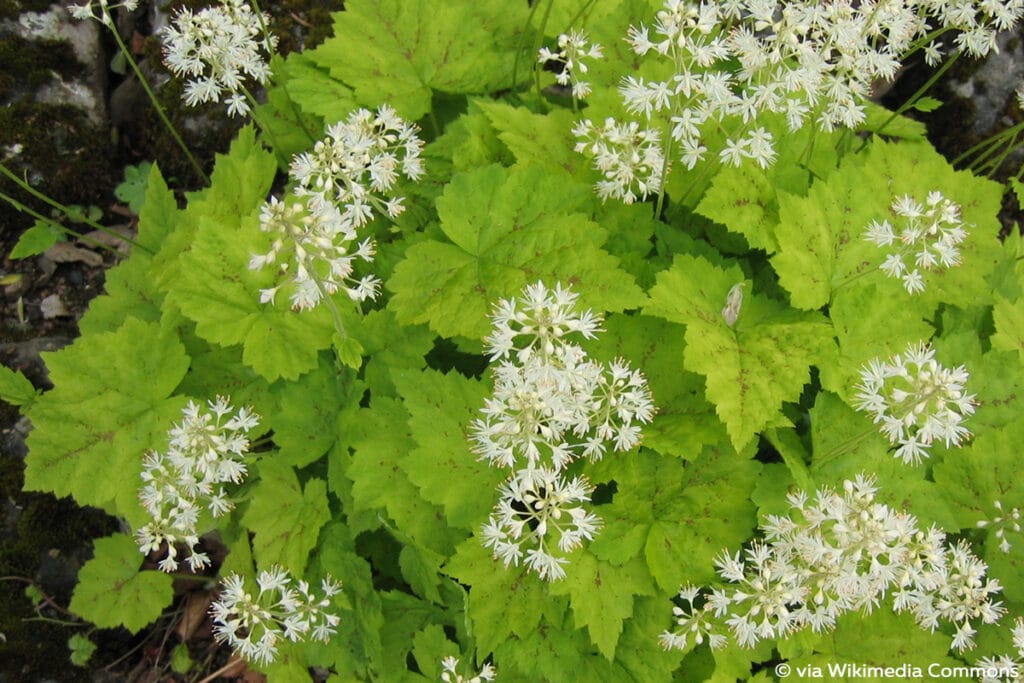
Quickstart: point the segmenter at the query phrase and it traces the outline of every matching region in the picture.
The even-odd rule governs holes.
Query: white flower
[[[922,342],[909,346],[906,352],[883,362],[875,358],[861,372],[861,383],[856,386],[855,408],[872,413],[874,424],[881,424],[882,433],[894,444],[900,444],[894,456],[909,464],[920,464],[928,455],[928,450],[936,439],[948,446],[958,446],[971,435],[962,422],[975,411],[975,395],[963,392],[969,376],[963,365],[949,370],[934,360],[935,352],[926,344]]]
[[[459,661],[456,657],[449,656],[442,659],[442,672],[440,678],[445,683],[481,683],[484,681],[491,681],[495,680],[497,671],[494,666],[488,663],[483,666],[478,674],[470,678],[466,678],[457,672]]]
[[[233,509],[234,504],[221,485],[228,483],[241,484],[247,472],[244,460],[249,448],[247,433],[258,425],[258,416],[246,407],[235,410],[224,397],[217,397],[205,410],[191,400],[183,411],[184,419],[168,431],[169,447],[166,454],[150,450],[144,457],[141,477],[143,484],[139,494],[142,504],[153,520],[136,531],[136,539],[143,553],[157,552],[166,544],[168,554],[159,564],[162,571],[172,572],[178,569],[177,544],[184,544],[189,550],[188,562],[193,571],[209,565],[209,558],[196,550],[200,535],[197,528],[204,505],[213,517],[219,517]]]
[[[128,12],[132,12],[138,7],[138,0],[122,0],[122,2],[112,3],[107,0],[90,0],[83,4],[70,4],[68,9],[72,17],[77,20],[94,19],[113,29],[113,21],[111,17],[111,10],[121,8]]]
[[[655,129],[643,129],[635,122],[619,123],[612,118],[607,118],[602,128],[597,128],[589,119],[579,122],[572,131],[574,136],[580,139],[574,150],[592,159],[594,167],[601,175],[602,179],[595,184],[595,189],[601,200],[618,199],[628,204],[660,192],[664,172],[667,168],[659,132]]]
[[[316,640],[326,643],[335,632],[341,619],[328,609],[332,606],[331,598],[340,591],[340,585],[328,577],[322,580],[322,597],[316,595],[305,581],[295,581],[280,567],[274,566],[269,570],[262,571],[257,579],[258,591],[255,597],[246,590],[244,578],[234,573],[222,580],[220,599],[211,604],[210,612],[214,622],[214,637],[219,642],[226,642],[243,658],[263,665],[273,661],[277,653],[277,642],[284,638],[294,642],[303,641],[308,633]]]
[[[713,647],[725,645],[724,638],[714,639],[726,627],[739,645],[750,648],[763,639],[777,639],[808,627],[818,633],[833,629],[840,615],[856,610],[867,613],[879,607],[890,594],[894,612],[911,611],[920,627],[934,631],[944,620],[955,628],[952,646],[959,651],[972,647],[977,623],[996,623],[1006,610],[993,598],[1001,589],[998,581],[986,578],[987,565],[974,555],[965,541],[947,545],[944,533],[934,527],[922,530],[910,514],[876,502],[874,480],[861,476],[843,483],[842,493],[820,488],[811,500],[804,491],[789,495],[791,510],[788,516],[769,516],[761,528],[765,540],[754,542],[743,554],[723,552],[715,561],[724,586],[699,589],[685,585],[679,595],[686,604],[673,607],[676,628],[659,636],[663,647],[683,649],[709,638]]]
[[[485,545],[508,566],[518,564],[525,554],[524,564],[543,579],[551,581],[565,577],[563,566],[569,561],[563,556],[578,548],[584,540],[592,540],[601,524],[600,519],[579,504],[589,501],[592,489],[584,477],[576,477],[568,481],[554,470],[528,468],[516,472],[500,489],[501,496],[494,512],[483,529],[482,537]]]
[[[873,221],[867,226],[865,239],[882,248],[892,250],[879,268],[890,277],[901,278],[908,292],[913,294],[924,290],[925,286],[921,270],[928,271],[956,266],[961,262],[960,252],[958,246],[967,236],[959,205],[944,197],[940,191],[929,192],[924,205],[907,195],[896,197],[891,204],[891,210],[902,226],[898,231],[888,220]]]
[[[348,118],[329,127],[325,138],[315,144],[312,151],[294,157],[289,171],[295,187],[291,196],[282,201],[273,196],[262,208],[260,218],[260,229],[275,236],[268,252],[251,256],[248,268],[256,270],[289,258],[295,264],[280,263],[280,273],[289,284],[292,309],[302,310],[316,307],[324,297],[343,290],[352,301],[375,299],[380,291],[380,279],[373,275],[356,276],[358,262],[372,263],[375,253],[373,238],[361,238],[358,231],[380,213],[394,219],[404,211],[403,198],[388,196],[402,175],[413,181],[424,175],[419,155],[423,145],[414,125],[404,122],[391,107],[382,106],[375,112],[363,109],[353,112]],[[260,302],[273,304],[281,284],[261,290]]]
[[[984,519],[977,522],[977,528],[994,528],[996,538],[999,542],[999,548],[1004,553],[1009,553],[1012,547],[1005,535],[1008,530],[1017,534],[1022,532],[1021,519],[1021,512],[1019,508],[1015,507],[1008,512],[1003,512],[1003,506],[1001,500],[995,500],[993,504],[998,511],[992,520]]]
[[[553,51],[545,47],[540,49],[537,60],[541,64],[553,64],[557,67],[556,80],[561,86],[570,86],[573,97],[584,100],[591,92],[590,84],[580,77],[586,75],[589,69],[584,59],[598,59],[603,56],[602,47],[597,44],[590,45],[585,32],[581,30],[572,30],[567,34],[561,34],[558,38],[558,51]]]
[[[276,38],[271,35],[269,45],[262,35],[262,23],[269,22],[269,16],[255,14],[245,0],[224,0],[221,4],[205,8],[195,13],[185,7],[175,16],[173,24],[163,29],[165,65],[178,76],[189,80],[185,90],[185,102],[191,106],[211,101],[226,101],[229,115],[244,115],[249,109],[243,82],[248,78],[261,85],[267,82],[271,74],[267,59],[276,46]]]

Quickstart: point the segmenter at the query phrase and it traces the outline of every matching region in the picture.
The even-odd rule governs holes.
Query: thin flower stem
[[[271,146],[276,150],[281,150],[276,137],[274,133],[261,116],[257,115],[257,109],[259,103],[251,92],[244,86],[239,87],[249,103],[250,111],[249,113],[253,120],[263,133],[269,137]]]
[[[26,206],[12,197],[4,193],[0,192],[0,200],[6,201],[17,210],[27,214],[36,219],[54,226],[67,236],[85,242],[90,246],[105,249],[115,253],[119,253],[116,248],[88,237],[68,228],[54,219],[48,218]],[[128,239],[121,236],[124,240]]]
[[[138,80],[152,103],[158,115],[168,131],[205,184],[209,185],[210,179],[184,142],[171,122],[130,51],[125,44],[105,5],[103,11],[109,23],[105,22],[109,26],[121,53],[125,56],[127,62],[131,67]]]
[[[957,49],[925,83],[885,120],[879,128],[875,131],[875,135],[882,135],[886,127],[899,116],[909,110],[956,62],[963,53]],[[857,152],[861,151],[867,145],[869,138],[865,138]]]
[[[11,180],[28,193],[59,211],[70,219],[75,215],[69,208],[34,188],[29,183],[7,168],[4,164],[0,163],[0,172]],[[88,241],[85,237],[54,220],[46,217],[6,194],[0,193],[0,197],[16,208],[36,218],[53,224],[63,231],[78,238]],[[79,221],[97,230],[128,243],[134,247],[152,255],[154,252],[136,241],[94,221],[82,215]],[[117,251],[108,245],[102,245],[106,248]]]
[[[274,79],[276,84],[282,89],[298,124],[312,144],[316,139],[313,134],[306,126],[301,111],[297,106],[291,96],[287,86],[288,78]],[[250,0],[253,6],[263,34],[265,47],[270,55],[272,60],[279,57],[271,48],[273,42],[266,22],[265,17],[258,0]]]

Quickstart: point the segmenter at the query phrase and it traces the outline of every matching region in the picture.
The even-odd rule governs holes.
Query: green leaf
[[[928,113],[934,111],[943,105],[942,101],[929,96],[923,96],[914,102],[911,108],[917,111]]]
[[[37,391],[29,380],[21,373],[0,364],[0,399],[14,406],[23,406],[23,410],[27,410],[35,400],[37,396]]]
[[[41,254],[58,242],[64,239],[64,233],[56,224],[42,220],[36,220],[31,227],[22,233],[9,256],[12,260],[22,259]]]
[[[71,652],[70,657],[70,661],[74,666],[85,667],[88,663],[97,646],[86,636],[81,634],[74,634],[68,641],[68,647]]]
[[[385,625],[380,594],[374,590],[372,569],[368,562],[357,554],[352,535],[343,523],[334,520],[324,528],[318,550],[318,560],[323,572],[342,582],[344,596],[348,597],[352,604],[351,612],[342,613],[338,632],[327,647],[334,656],[333,667],[342,680],[380,680],[375,674],[385,662],[381,641],[381,630]]]
[[[567,109],[556,109],[546,114],[534,113],[523,107],[514,107],[499,101],[480,100],[475,103],[483,111],[498,134],[499,139],[509,148],[518,163],[542,166],[552,170],[573,175],[586,166],[586,159],[574,151],[574,142],[569,133],[579,115]]]
[[[835,291],[876,284],[881,295],[895,297],[926,312],[939,300],[967,307],[990,301],[992,294],[984,277],[1000,259],[997,216],[1000,207],[1001,185],[955,170],[931,148],[918,144],[894,144],[875,141],[863,153],[847,157],[834,174],[812,186],[806,197],[780,195],[780,223],[776,231],[781,251],[772,258],[781,285],[790,293],[792,305],[806,310],[818,309],[829,303]],[[888,277],[879,268],[889,251],[867,241],[864,236],[869,223],[889,217],[893,200],[906,194],[921,201],[933,190],[960,204],[969,235],[960,246],[964,263],[944,271],[925,272],[925,292],[912,297],[907,294],[900,280]]]
[[[426,365],[425,356],[433,347],[434,336],[426,326],[406,326],[398,324],[393,313],[387,310],[370,311],[362,320],[359,329],[353,333],[358,336],[368,360],[364,372],[366,383],[374,396],[395,395],[396,391],[392,379],[393,373],[405,370],[420,370]]]
[[[133,213],[138,214],[147,197],[147,183],[154,165],[152,162],[143,162],[137,165],[130,165],[124,168],[124,180],[114,188],[114,193],[117,198],[127,204]]]
[[[595,480],[605,480],[614,473],[617,491],[610,505],[597,506],[595,512],[605,520],[605,530],[590,544],[590,551],[597,557],[617,565],[623,564],[642,552],[652,575],[663,592],[675,592],[684,581],[700,584],[714,579],[714,558],[724,547],[738,545],[747,540],[756,524],[755,509],[750,499],[761,465],[748,457],[739,456],[726,446],[723,450],[708,448],[689,466],[674,458],[661,457],[644,450],[624,462],[613,463],[602,461],[593,475]]]
[[[357,108],[352,89],[337,79],[332,77],[326,68],[321,68],[309,55],[310,53],[292,52],[281,62],[286,80],[288,96],[304,111],[322,117],[327,126],[346,118],[351,111]]]
[[[355,419],[364,388],[351,371],[339,371],[328,355],[324,354],[318,367],[294,381],[275,383],[273,391],[279,407],[270,414],[270,427],[273,431],[275,443],[282,449],[279,458],[285,458],[290,465],[301,468],[321,458],[336,443],[340,431],[339,426]]]
[[[445,567],[445,572],[470,588],[467,611],[480,651],[493,651],[512,637],[525,638],[534,632],[544,614],[562,614],[566,602],[565,598],[549,596],[543,581],[522,566],[506,568],[485,549],[478,538],[472,537],[463,541]]]
[[[129,318],[117,331],[81,337],[74,344],[58,352],[43,354],[55,388],[39,397],[25,413],[35,426],[27,441],[30,451],[25,470],[25,489],[51,491],[58,496],[73,495],[80,504],[92,505],[133,520],[142,511],[137,500],[142,458],[147,449],[164,447],[167,429],[180,418],[181,398],[168,399],[186,373],[189,361],[179,340],[173,333],[162,331],[158,326]]]
[[[290,311],[286,302],[260,304],[259,289],[271,286],[276,274],[273,269],[254,271],[247,269],[251,254],[265,252],[265,235],[259,231],[256,216],[250,216],[241,222],[203,217],[200,221],[193,248],[179,260],[182,274],[174,283],[170,297],[186,316],[196,322],[196,332],[207,341],[224,346],[243,344],[243,362],[269,381],[280,378],[293,379],[318,365],[320,350],[330,346],[334,328],[330,314],[325,305],[303,312]]]
[[[143,559],[135,540],[121,533],[94,541],[94,557],[85,564],[79,572],[78,583],[74,591],[69,608],[74,613],[102,628],[124,627],[134,634],[155,620],[170,603],[173,597],[172,577],[160,571],[138,571]]]
[[[404,461],[416,446],[408,428],[409,414],[398,400],[385,397],[375,397],[370,408],[362,410],[353,429],[352,446],[354,453],[346,471],[346,477],[353,481],[352,492],[354,511],[367,511],[385,510],[394,523],[417,544],[447,556],[454,546],[453,536],[459,539],[445,523],[443,511],[423,498],[418,487],[411,482],[404,468]]]
[[[436,624],[430,624],[416,634],[413,639],[414,645],[413,653],[420,672],[430,680],[439,680],[441,675],[441,663],[444,658],[450,656],[459,658],[460,654],[457,646],[448,639],[442,627]],[[463,662],[463,667],[467,669],[470,667]]]
[[[725,424],[734,446],[739,450],[766,427],[787,425],[781,410],[783,402],[797,400],[809,378],[809,367],[831,349],[831,328],[824,317],[817,314],[797,312],[752,291],[738,266],[723,270],[701,257],[683,255],[676,258],[672,268],[660,274],[650,294],[651,301],[644,313],[686,324],[684,367],[707,377],[707,398],[715,405],[718,416]],[[725,322],[721,311],[733,286],[746,281],[747,287],[738,318],[732,328]]]
[[[624,357],[632,367],[643,371],[658,410],[652,423],[643,427],[643,445],[666,455],[674,455],[689,460],[696,458],[705,445],[720,443],[728,439],[724,426],[714,415],[714,406],[704,398],[705,387],[704,378],[683,368],[684,340],[685,327],[649,316],[617,314],[606,317],[603,331],[597,340],[587,342],[587,351],[594,359],[608,361]]]
[[[309,479],[303,489],[292,467],[270,456],[263,457],[257,465],[259,480],[253,490],[248,508],[243,517],[243,523],[255,534],[253,549],[260,566],[279,564],[296,575],[302,576],[311,550],[315,547],[320,530],[330,519],[325,483],[319,479]]]
[[[573,554],[565,580],[552,583],[550,590],[551,595],[565,595],[570,597],[570,605],[577,628],[587,627],[591,640],[609,661],[614,659],[617,644],[623,629],[623,622],[632,615],[634,596],[651,595],[655,592],[651,577],[642,561],[638,558],[619,566],[600,560],[588,552]]]
[[[510,5],[502,0],[450,0],[440,5],[428,0],[350,0],[342,13],[335,14],[334,36],[310,53],[310,59],[353,88],[359,104],[372,107],[387,102],[407,119],[416,120],[431,110],[431,101],[435,92],[455,94],[488,93],[511,86],[511,72],[516,50],[520,49],[519,34],[526,22],[528,7]],[[528,69],[522,68],[521,77],[528,76]]]
[[[105,294],[93,299],[79,324],[82,335],[115,330],[129,317],[155,322],[161,319],[160,307],[165,291],[153,274],[155,257],[140,249],[135,249],[128,259],[107,271],[104,284]],[[174,194],[166,184],[156,163],[149,168],[145,189],[145,198],[139,210],[138,233],[135,240],[156,254],[178,225],[181,217]]]
[[[1024,297],[1012,303],[1001,297],[996,302],[993,312],[994,323],[996,328],[996,333],[991,336],[992,349],[1007,351],[1016,351],[1024,362]]]
[[[551,286],[557,281],[574,284],[582,306],[604,311],[619,311],[637,306],[643,296],[630,275],[618,268],[616,259],[600,248],[608,235],[601,227],[573,210],[590,200],[588,189],[567,183],[536,167],[505,169],[495,165],[454,177],[437,203],[443,230],[452,243],[429,240],[411,246],[387,286],[395,293],[389,305],[401,323],[427,322],[439,335],[481,338],[489,331],[488,316],[498,298],[517,295],[524,285],[543,279]]]
[[[496,491],[504,478],[504,473],[480,460],[471,452],[465,429],[473,418],[478,417],[488,392],[486,387],[479,381],[468,379],[455,372],[444,374],[432,370],[395,373],[393,378],[409,415],[409,429],[417,445],[403,460],[402,466],[411,481],[419,487],[423,498],[444,508],[448,526],[472,530],[483,524],[496,501]]]

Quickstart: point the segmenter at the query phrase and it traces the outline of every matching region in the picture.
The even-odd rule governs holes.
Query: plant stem
[[[167,116],[163,108],[142,72],[133,56],[121,37],[106,6],[103,6],[103,11],[109,23],[105,22],[109,26],[118,46],[153,105],[159,117],[204,183],[209,184],[211,180],[188,148]]]
[[[874,133],[876,135],[881,135],[889,124],[899,116],[907,111],[953,66],[961,55],[961,51],[957,49],[928,80],[895,111],[890,114],[890,115]],[[857,151],[860,152],[867,144],[869,138],[865,138]]]
[[[7,177],[31,195],[53,207],[69,218],[75,216],[69,208],[37,190],[26,181],[7,168],[4,164],[0,163],[0,173]],[[109,249],[116,252],[114,248],[92,240],[33,210],[17,200],[1,192],[0,198],[6,201],[18,210],[28,214],[37,219],[53,224],[66,233],[84,241]],[[136,241],[94,221],[82,215],[81,222],[99,231],[126,242],[134,247],[152,255],[154,252]]]

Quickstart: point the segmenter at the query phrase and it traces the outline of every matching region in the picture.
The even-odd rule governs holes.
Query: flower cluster
[[[589,44],[586,34],[582,31],[571,30],[568,34],[561,34],[558,38],[558,51],[553,51],[545,47],[539,50],[538,62],[543,65],[554,65],[559,69],[556,75],[556,80],[559,85],[570,86],[573,97],[584,100],[592,91],[589,83],[581,79],[581,75],[587,74],[589,69],[584,59],[599,59],[603,56],[602,47],[598,44]]]
[[[457,672],[457,667],[459,663],[458,659],[449,655],[442,660],[442,667],[441,680],[445,683],[481,683],[484,681],[491,681],[495,680],[497,672],[494,666],[490,664],[485,664],[477,675],[470,678],[466,678]]]
[[[1008,512],[1004,512],[1002,503],[999,499],[994,502],[994,507],[998,510],[998,514],[991,520],[981,520],[977,522],[977,528],[991,528],[995,530],[995,536],[999,541],[999,548],[1004,553],[1009,553],[1012,547],[1005,535],[1007,530],[1018,534],[1022,532],[1021,521],[1021,509],[1014,507]]]
[[[175,17],[173,24],[163,30],[165,64],[175,75],[188,79],[184,93],[186,105],[195,106],[206,102],[225,101],[229,115],[246,115],[250,108],[245,87],[246,78],[264,85],[272,74],[267,59],[276,46],[276,37],[262,38],[263,27],[269,20],[269,16],[256,14],[245,0],[224,0],[221,4],[205,8],[195,13],[183,7]]]
[[[137,530],[136,537],[142,553],[158,551],[166,544],[168,554],[158,565],[165,572],[175,571],[179,567],[177,544],[184,544],[189,550],[187,561],[193,572],[210,564],[209,557],[195,549],[199,542],[199,517],[204,508],[217,518],[234,507],[224,488],[227,483],[241,484],[247,473],[244,457],[249,448],[248,432],[258,424],[258,416],[248,408],[234,409],[225,397],[208,402],[209,411],[190,401],[183,411],[184,419],[168,432],[169,446],[166,454],[154,451],[148,452],[144,459],[141,477],[144,484],[140,492],[142,504],[153,520]]]
[[[291,286],[290,300],[294,309],[301,310],[315,307],[326,296],[343,289],[352,300],[359,301],[376,298],[381,281],[372,274],[357,279],[353,274],[357,261],[372,262],[375,252],[373,239],[359,237],[356,231],[371,221],[377,212],[396,219],[404,210],[403,197],[387,197],[401,176],[417,181],[425,172],[419,154],[423,147],[415,125],[404,121],[389,106],[381,106],[375,113],[362,108],[328,128],[326,137],[316,143],[312,151],[295,156],[291,165],[290,176],[294,184],[293,196],[280,200],[273,198],[262,208],[260,219],[261,229],[275,236],[270,251],[251,257],[249,269],[258,269],[277,263],[283,256],[294,257],[294,269],[287,279]],[[261,291],[261,303],[273,303],[282,283]],[[290,263],[281,263],[281,273],[289,273]]]
[[[601,173],[602,179],[594,185],[596,193],[604,201],[610,198],[619,200],[631,205],[638,197],[642,199],[661,190],[663,178],[668,169],[658,130],[642,129],[637,122],[619,123],[609,117],[599,129],[588,119],[580,121],[573,129],[573,135],[580,139],[575,146],[575,151],[593,159],[595,168]]]
[[[921,529],[913,516],[875,501],[876,487],[871,479],[862,476],[844,482],[842,494],[826,488],[817,491],[812,502],[804,491],[789,495],[790,515],[768,517],[762,528],[764,540],[733,556],[725,552],[715,561],[724,586],[701,589],[686,585],[679,594],[683,604],[673,608],[677,629],[661,634],[662,646],[681,649],[707,641],[714,647],[725,646],[731,636],[740,646],[751,647],[763,639],[781,638],[807,627],[818,633],[833,629],[840,615],[855,610],[870,612],[891,594],[894,612],[911,612],[919,626],[934,632],[943,621],[956,628],[952,646],[959,651],[973,647],[977,623],[995,624],[1006,610],[992,597],[1002,589],[997,580],[986,578],[987,565],[972,553],[966,542],[950,544],[939,528]]]
[[[575,311],[577,295],[557,284],[553,291],[540,282],[526,287],[521,298],[500,301],[493,315],[493,331],[484,341],[493,360],[500,361],[494,372],[494,390],[481,412],[485,415],[471,424],[473,451],[492,465],[514,471],[500,490],[500,500],[482,532],[483,541],[507,566],[523,563],[548,581],[563,578],[567,554],[595,535],[601,520],[584,508],[592,490],[585,476],[564,477],[563,471],[579,458],[601,459],[609,447],[626,452],[640,443],[640,424],[652,420],[655,410],[644,376],[618,359],[604,366],[589,359],[582,348],[568,339],[574,334],[593,339],[600,326],[601,319],[592,313]]]
[[[929,455],[928,450],[935,440],[943,441],[947,447],[960,444],[971,435],[962,422],[975,411],[975,395],[963,392],[969,375],[964,366],[949,369],[936,362],[934,349],[922,341],[884,362],[874,358],[861,372],[861,383],[856,386],[856,408],[872,414],[874,423],[881,423],[881,432],[894,444],[899,444],[894,456],[909,464],[919,464]]]
[[[132,13],[138,6],[138,0],[126,0],[112,4],[107,0],[91,0],[82,5],[74,4],[69,5],[68,9],[72,17],[77,20],[83,20],[94,19],[101,22],[109,28],[113,28],[113,19],[111,15],[111,10],[120,8]]]
[[[1000,683],[1008,680],[1018,682],[1024,679],[1024,619],[1018,617],[1011,629],[1012,644],[1016,651],[1014,655],[1004,655],[996,657],[985,657],[978,660],[975,665],[985,669],[985,675],[981,677],[981,683]]]
[[[946,268],[958,265],[961,261],[958,245],[968,236],[961,218],[961,206],[944,197],[940,191],[929,192],[924,205],[907,195],[895,199],[891,206],[891,212],[902,220],[903,224],[898,234],[889,220],[873,221],[867,228],[866,239],[882,248],[895,247],[895,251],[887,256],[880,269],[891,277],[902,279],[906,290],[911,294],[923,291],[925,286],[920,270],[931,270],[939,266]],[[909,266],[906,259],[913,258],[913,267]]]
[[[884,3],[872,2],[797,0],[731,0],[727,2],[690,2],[686,0],[666,0],[651,25],[630,26],[626,39],[637,56],[659,60],[664,79],[626,75],[619,88],[627,112],[642,119],[648,128],[670,132],[666,145],[675,151],[683,165],[690,169],[708,157],[710,146],[720,162],[736,167],[750,160],[765,168],[777,160],[774,135],[756,122],[766,116],[784,119],[792,132],[809,122],[823,130],[858,126],[866,120],[865,106],[875,82],[892,80],[905,57],[929,41],[925,54],[930,62],[941,58],[936,38],[947,30],[957,30],[956,46],[977,57],[995,48],[995,32],[1014,26],[1024,12],[1024,2],[1013,0],[986,2],[941,2],[937,0],[896,0]],[[618,192],[604,191],[607,196],[630,197],[628,176],[606,177],[607,181],[622,180]],[[630,125],[611,122],[605,130],[620,130]],[[592,133],[593,123],[576,133]]]
[[[331,598],[340,592],[341,585],[326,577],[321,583],[322,598],[315,594],[305,580],[294,581],[281,567],[274,566],[269,570],[261,572],[257,579],[259,591],[255,597],[247,591],[244,580],[240,575],[232,574],[223,579],[220,599],[212,604],[210,610],[214,623],[214,634],[216,641],[228,643],[242,658],[264,664],[271,662],[277,654],[277,644],[283,638],[293,642],[304,640],[309,633],[314,640],[327,642],[334,633],[340,620],[338,616],[328,610],[331,606]]]

